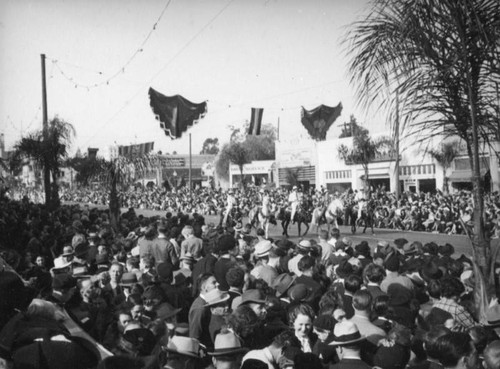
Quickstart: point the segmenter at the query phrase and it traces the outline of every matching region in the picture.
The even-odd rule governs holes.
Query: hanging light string
[[[88,84],[80,83],[73,77],[64,71],[59,64],[65,64],[80,69],[92,72],[99,75],[103,75],[103,71],[98,71],[83,67],[67,62],[59,60],[55,58],[47,57],[57,68],[62,76],[74,85],[75,88],[85,88],[88,90],[105,85],[109,85],[110,82],[119,76],[125,73],[126,68],[130,65],[137,56],[144,51],[144,48],[154,32],[170,4],[171,4],[172,0],[168,0],[165,6],[161,12],[158,18],[147,35],[139,46],[135,51],[121,67],[108,77],[101,81],[93,84]]]
[[[137,90],[135,94],[124,103],[121,108],[116,111],[101,127],[99,131],[94,133],[85,143],[84,146],[88,144],[92,139],[103,131],[122,111],[128,107],[130,103],[143,93],[144,89],[149,85],[175,60],[202,34],[207,30],[210,25],[214,23],[216,19],[220,17],[221,15],[235,0],[229,0],[227,4],[221,8],[221,10],[204,25],[189,41],[185,43],[173,57],[169,59],[157,73]]]

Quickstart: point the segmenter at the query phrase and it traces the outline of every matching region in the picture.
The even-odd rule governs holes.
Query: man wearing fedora
[[[234,333],[228,330],[223,330],[216,336],[214,344],[214,350],[207,353],[212,359],[213,367],[216,369],[236,369],[240,368],[241,361],[244,354],[248,352],[247,348],[242,347],[239,339]]]
[[[228,301],[230,297],[228,293],[217,288],[212,290],[205,295],[206,301],[206,306],[210,309],[211,315],[209,326],[210,337],[213,343],[217,334],[219,333],[223,325],[225,325],[225,317],[228,311]],[[209,347],[213,347],[212,343]]]
[[[276,256],[272,249],[272,243],[268,240],[258,242],[255,246],[254,254],[256,261],[255,267],[252,270],[250,274],[256,279],[261,279],[265,281],[270,286],[276,277],[277,279],[278,273],[276,267],[279,263],[279,257]]]
[[[371,369],[371,367],[361,359],[361,344],[365,339],[365,337],[361,335],[356,324],[350,321],[341,321],[335,325],[333,336],[333,341],[328,344],[336,347],[337,354],[340,360],[337,364],[331,366],[331,369]]]
[[[211,313],[210,308],[206,306],[207,300],[207,294],[212,290],[218,288],[218,284],[215,277],[211,274],[207,274],[200,275],[200,292],[198,297],[193,302],[190,308],[188,320],[189,320],[189,333],[190,337],[198,339],[203,344],[207,346],[212,343],[209,331],[209,326],[211,318]]]
[[[161,367],[169,369],[198,369],[201,365],[201,348],[200,343],[197,339],[190,337],[175,336],[171,337],[166,346],[161,348],[165,355],[163,360],[160,360]]]

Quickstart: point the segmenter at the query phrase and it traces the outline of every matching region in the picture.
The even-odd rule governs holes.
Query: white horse
[[[342,199],[336,198],[331,201],[326,208],[324,207],[319,207],[314,209],[312,222],[316,227],[316,232],[325,221],[325,219],[328,228],[328,232],[330,232],[330,229],[333,225],[333,228],[338,228],[338,223],[337,218],[343,214],[344,209],[344,205]]]

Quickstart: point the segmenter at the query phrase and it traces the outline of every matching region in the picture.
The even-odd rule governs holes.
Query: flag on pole
[[[145,143],[137,144],[133,145],[121,146],[118,147],[119,152],[119,156],[132,157],[140,156],[148,154],[150,151],[154,150],[154,142],[147,142]]]
[[[263,112],[264,108],[252,108],[251,113],[251,117],[250,124],[248,132],[249,135],[260,135],[262,120]]]
[[[325,105],[321,105],[309,111],[302,107],[301,116],[301,121],[303,125],[307,130],[310,136],[317,141],[324,141],[326,138],[326,133],[334,122],[340,115],[342,111],[342,104],[340,103],[335,107],[330,107]]]
[[[156,119],[160,121],[160,126],[164,131],[166,135],[173,139],[180,138],[185,131],[204,117],[207,111],[207,102],[196,104],[189,101],[180,95],[170,96],[166,96],[158,92],[152,88],[149,88],[150,105],[156,117]]]

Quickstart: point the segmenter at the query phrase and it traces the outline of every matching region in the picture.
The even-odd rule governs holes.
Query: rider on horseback
[[[295,215],[297,211],[297,209],[300,203],[300,200],[299,195],[297,190],[297,186],[293,186],[291,193],[289,194],[288,201],[291,207],[291,220],[293,225],[295,222]]]
[[[237,206],[237,201],[234,195],[233,190],[230,189],[227,194],[226,204],[226,208],[224,216],[223,223],[221,224],[226,225],[227,223],[227,219],[229,215],[232,212],[233,208]]]

